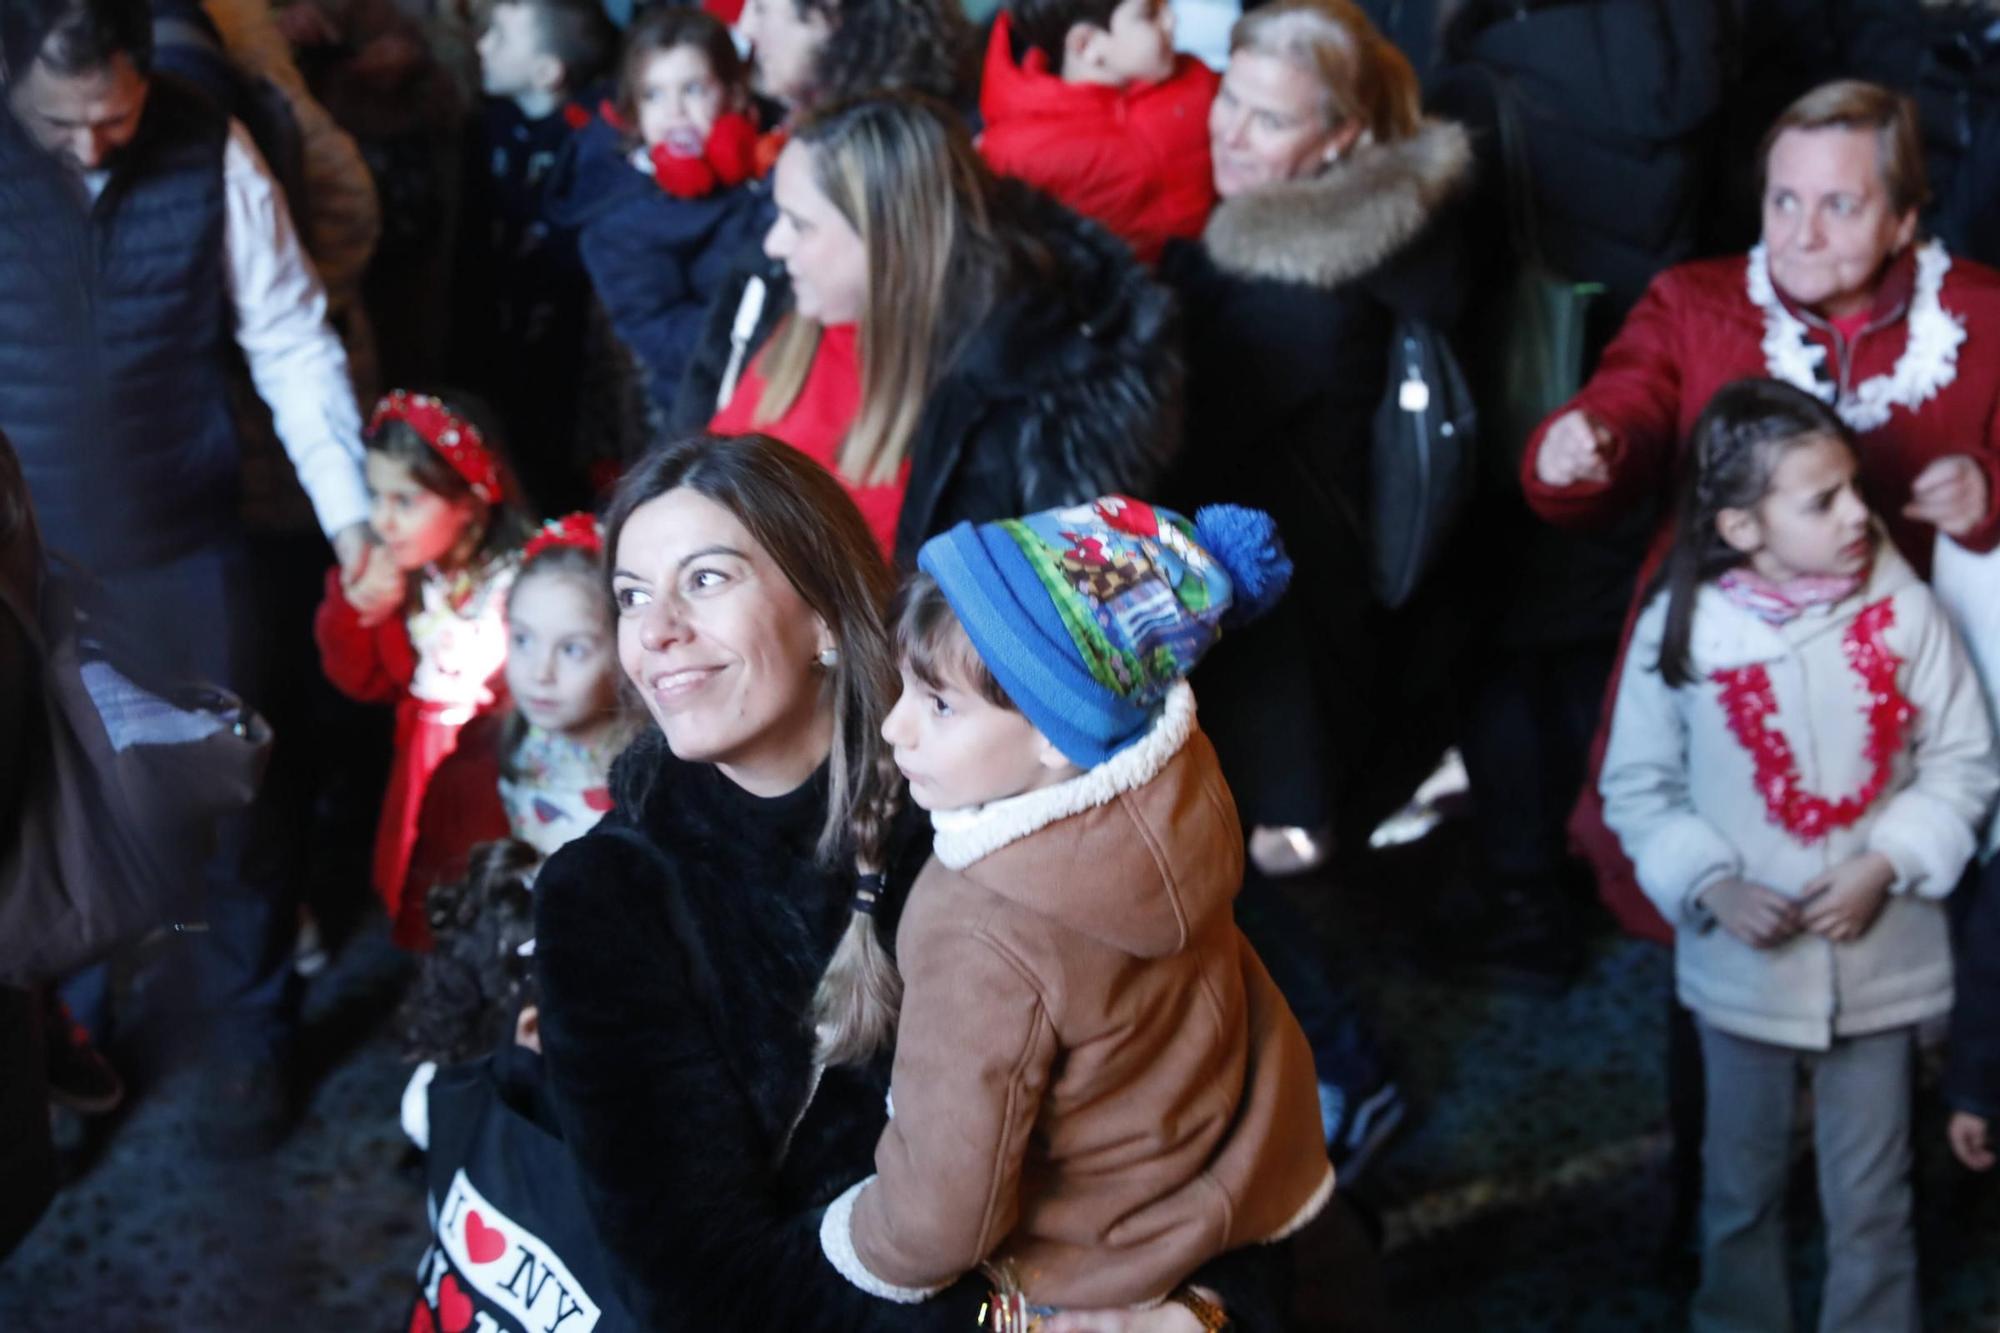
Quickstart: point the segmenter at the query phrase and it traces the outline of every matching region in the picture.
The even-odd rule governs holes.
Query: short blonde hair
[[[1931,200],[1917,110],[1911,99],[1880,85],[1858,80],[1841,80],[1820,85],[1798,98],[1778,116],[1763,140],[1759,157],[1760,193],[1774,143],[1785,131],[1836,128],[1876,131],[1881,175],[1891,206],[1900,217],[1923,207]]]
[[[1421,91],[1409,59],[1379,32],[1363,10],[1351,0],[1281,0],[1243,15],[1231,32],[1231,51],[1248,50],[1287,60],[1317,77],[1326,94],[1326,115],[1329,125],[1358,122],[1368,137],[1377,142],[1394,142],[1414,136],[1422,125]]]

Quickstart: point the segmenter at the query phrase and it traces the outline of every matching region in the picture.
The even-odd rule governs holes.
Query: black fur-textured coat
[[[764,800],[739,789],[712,766],[679,762],[651,732],[621,759],[612,778],[617,807],[595,831],[558,852],[538,875],[536,957],[542,989],[541,1037],[563,1133],[577,1160],[594,1226],[620,1271],[626,1300],[642,1327],[658,1330],[963,1330],[972,1326],[980,1295],[971,1282],[919,1306],[897,1306],[855,1290],[821,1256],[819,1210],[868,1171],[885,1115],[886,1071],[830,1071],[813,1090],[809,1006],[814,987],[847,919],[853,877],[814,865],[813,850],[826,809],[825,773],[789,795]],[[922,836],[906,839],[896,878],[906,887],[929,847]]]
[[[1118,240],[1098,226],[1015,182],[1001,182],[995,205],[996,226],[1021,229],[1048,247],[1055,273],[1004,292],[964,341],[931,392],[911,446],[911,473],[895,540],[898,564],[911,565],[923,540],[962,521],[986,522],[1118,491],[1152,496],[1179,446],[1183,375],[1174,302]],[[744,287],[751,276],[763,277],[770,290],[747,356],[754,356],[790,305],[789,283],[758,251],[719,296],[678,398],[672,424],[677,431],[700,430],[712,416],[730,353],[730,331]]]
[[[861,1293],[823,1257],[817,1232],[825,1204],[873,1169],[873,1151],[886,1122],[887,1058],[868,1071],[831,1070],[812,1088],[809,1000],[847,918],[853,877],[816,867],[812,854],[828,799],[824,772],[794,793],[764,800],[741,790],[711,766],[679,762],[651,731],[613,769],[615,808],[597,828],[554,855],[537,878],[537,966],[542,990],[541,1037],[559,1122],[578,1166],[593,1225],[619,1273],[623,1297],[640,1326],[665,1333],[897,1333],[971,1330],[986,1285],[975,1275],[920,1305],[898,1305]],[[1192,1277],[1222,1295],[1235,1327],[1249,1333],[1281,1328],[1289,1247],[1265,1244],[1220,1257]],[[898,826],[880,931],[893,940],[896,909],[930,848],[926,820],[912,810]]]

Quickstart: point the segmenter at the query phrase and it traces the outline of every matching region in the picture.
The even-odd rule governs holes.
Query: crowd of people
[[[1471,861],[1434,905],[1437,962],[1550,994],[1576,978],[1600,899],[1621,926],[1674,949],[1667,1086],[1704,1331],[1791,1327],[1783,1216],[1800,1079],[1809,1079],[1828,1257],[1823,1330],[1919,1328],[1911,1177],[1921,1049],[1943,1043],[1951,1153],[1985,1172],[2000,1104],[2000,749],[2000,276],[1945,244],[1919,105],[1867,74],[1868,25],[1751,70],[1724,59],[1745,15],[1711,0],[1447,5],[1416,27],[1351,0],[1269,0],[1236,16],[1225,50],[1180,51],[1172,0],[1012,0],[976,21],[954,0],[499,0],[437,8],[379,0],[7,0],[0,12],[0,724],[13,843],[0,893],[28,899],[68,730],[173,746],[202,738],[174,687],[229,691],[270,726],[270,770],[190,856],[206,1153],[254,1157],[293,1122],[300,980],[365,878],[416,973],[398,1023],[413,1064],[401,1121],[423,1156],[431,1226],[407,1327],[825,1329],[1255,1330],[1288,1328],[1291,1238],[1339,1203],[1408,1114],[1389,1041],[1328,962],[1298,892],[1349,866],[1451,746],[1470,779]],[[47,1102],[98,1113],[118,1103],[119,949],[190,908],[176,901],[48,974],[0,976],[2,1242],[24,1234],[48,1196]]]

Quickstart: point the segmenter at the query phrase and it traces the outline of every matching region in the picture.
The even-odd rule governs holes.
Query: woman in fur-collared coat
[[[1448,710],[1416,706],[1412,668],[1445,660],[1442,649],[1415,647],[1416,630],[1439,622],[1424,592],[1393,617],[1371,599],[1367,543],[1369,458],[1374,416],[1385,389],[1395,319],[1410,316],[1448,333],[1458,314],[1463,255],[1451,205],[1470,180],[1473,160],[1463,129],[1423,117],[1410,64],[1349,0],[1284,0],[1250,13],[1233,31],[1231,59],[1210,115],[1211,147],[1219,204],[1198,245],[1170,245],[1160,272],[1182,298],[1187,341],[1189,415],[1176,498],[1186,505],[1232,500],[1273,512],[1298,567],[1288,605],[1215,655],[1193,682],[1252,838],[1252,861],[1276,871],[1258,839],[1274,843],[1281,857],[1312,863],[1331,824],[1364,830],[1381,803],[1347,780],[1376,774],[1378,742],[1422,748],[1414,723],[1443,721]],[[1354,1104],[1380,1092],[1385,1076],[1330,996],[1317,1004],[1300,981],[1285,988],[1315,1042],[1322,1080],[1342,1087],[1326,1108],[1337,1163],[1384,1131],[1355,1123]],[[1261,952],[1272,952],[1246,918]]]

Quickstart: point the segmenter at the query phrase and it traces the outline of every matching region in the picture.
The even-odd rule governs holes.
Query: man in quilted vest
[[[0,116],[0,427],[14,442],[51,551],[79,572],[85,606],[135,663],[168,677],[216,682],[256,701],[258,653],[247,602],[249,565],[237,509],[239,449],[226,392],[229,360],[240,351],[321,525],[346,565],[365,559],[370,548],[358,418],[343,348],[325,320],[325,294],[295,235],[282,195],[243,128],[170,79],[150,77],[151,18],[144,0],[9,0],[0,16],[5,111]],[[251,855],[254,812],[224,822],[206,878],[199,977],[215,1040],[203,1144],[218,1153],[257,1151],[275,1141],[288,1118],[282,1069],[295,1019],[288,952],[296,916],[281,875],[258,870]],[[101,1019],[101,980],[85,975],[68,992],[82,1017]]]

